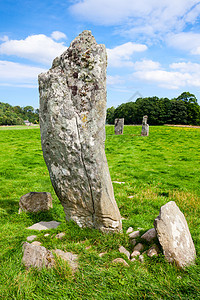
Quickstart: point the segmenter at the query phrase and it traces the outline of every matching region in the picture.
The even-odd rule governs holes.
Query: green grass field
[[[115,137],[113,126],[106,126],[106,153],[112,181],[124,182],[124,184],[113,183],[116,200],[123,218],[123,234],[110,234],[104,235],[95,230],[87,229],[81,229],[72,222],[66,222],[62,207],[53,190],[42,154],[39,128],[0,128],[0,275],[0,299],[124,299],[200,299],[200,262],[199,258],[200,246],[200,129],[193,128],[161,127],[150,127],[150,137],[140,137],[141,126],[125,126],[124,135]],[[130,251],[133,249],[125,232],[130,225],[136,230],[140,227],[141,233],[153,227],[153,222],[159,213],[159,208],[170,200],[174,200],[186,217],[197,252],[196,264],[184,270],[180,270],[175,266],[167,263],[161,253],[158,257],[146,258],[144,263],[128,261],[127,257],[117,251],[121,244]],[[49,249],[60,249],[73,252],[79,255],[79,271],[73,276],[70,272],[68,266],[61,261],[57,261],[55,268],[48,270],[25,269],[21,263],[22,255],[22,245],[28,235],[36,234],[42,245]],[[26,213],[18,214],[20,196],[32,191],[46,191],[52,194],[54,200],[53,207],[49,212],[36,214]],[[53,220],[60,221],[61,225],[56,229],[39,232],[26,230],[27,227],[41,220],[46,221]],[[130,264],[129,268],[111,263],[113,259],[121,256]],[[66,236],[61,240],[55,239],[55,234],[64,231]],[[103,257],[99,257],[100,252],[108,252]],[[43,237],[46,232],[50,233],[49,237]]]

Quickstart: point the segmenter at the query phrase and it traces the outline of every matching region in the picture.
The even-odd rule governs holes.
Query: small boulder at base
[[[67,261],[73,273],[74,272],[78,269],[78,255],[76,254],[74,254],[70,252],[65,252],[59,249],[57,249],[53,251],[57,256],[66,261]]]
[[[19,213],[21,213],[23,211],[31,212],[35,213],[37,212],[44,211],[48,210],[53,207],[52,204],[52,197],[50,193],[46,192],[31,192],[24,195],[20,198],[19,205]]]
[[[27,228],[27,229],[32,230],[39,230],[37,231],[52,229],[57,228],[60,224],[60,222],[55,221],[51,221],[47,222],[45,221],[41,221],[37,223],[36,223],[33,225]]]
[[[160,243],[163,249],[163,252],[168,262],[172,263],[174,262],[179,267],[183,268],[195,262],[196,252],[195,247],[189,230],[187,222],[183,214],[178,207],[174,201],[171,201],[161,207],[159,216],[155,219],[154,224],[157,234]]]
[[[126,267],[129,267],[129,265],[124,259],[120,258],[117,258],[113,260],[112,263],[117,264],[122,264]]]
[[[157,234],[155,228],[152,228],[150,229],[141,236],[141,239],[148,241],[146,242],[152,242],[155,238],[156,240]]]

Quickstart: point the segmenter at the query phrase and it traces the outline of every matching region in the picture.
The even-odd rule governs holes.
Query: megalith
[[[147,121],[148,117],[147,115],[143,116],[142,127],[141,137],[142,136],[148,136],[149,134],[149,124],[147,124]]]
[[[106,72],[107,58],[105,46],[96,43],[95,39],[90,31],[83,31],[80,35],[73,40],[69,47],[61,56],[54,59],[52,66],[48,72],[39,75],[40,109],[40,118],[41,140],[44,159],[48,168],[52,184],[59,199],[64,208],[67,220],[73,220],[81,227],[86,227],[97,228],[104,232],[121,231],[122,227],[121,218],[118,207],[116,203],[105,153],[105,130],[106,108]]]
[[[123,134],[124,122],[124,118],[118,118],[116,119],[115,120],[115,135],[121,135]]]
[[[163,249],[163,252],[167,261],[172,263],[174,262],[178,267],[183,268],[193,263],[194,263],[196,256],[196,252],[195,248],[188,226],[187,222],[183,214],[178,207],[174,201],[171,201],[161,207],[159,216],[154,220],[154,226],[156,230],[158,239]]]

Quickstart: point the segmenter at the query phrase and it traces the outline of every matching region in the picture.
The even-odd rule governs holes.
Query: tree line
[[[152,97],[142,98],[138,98],[135,102],[131,102],[123,103],[116,108],[112,107],[107,109],[106,120],[107,124],[114,124],[115,118],[124,118],[125,124],[141,124],[144,115],[148,115],[148,124],[152,125],[177,124],[200,125],[200,107],[194,94],[188,92],[184,92],[176,98],[171,99],[165,98]]]
[[[0,125],[22,125],[24,124],[24,120],[28,120],[30,122],[35,124],[39,123],[39,109],[35,109],[31,106],[19,107],[21,106],[11,106],[10,104],[6,103],[0,102]]]

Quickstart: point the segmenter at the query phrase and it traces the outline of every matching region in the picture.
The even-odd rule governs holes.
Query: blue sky
[[[50,68],[53,59],[67,49],[73,39],[84,30],[91,30],[98,43],[102,43],[106,45],[108,56],[107,83],[107,107],[116,106],[131,99],[136,100],[140,95],[144,97],[153,96],[173,98],[179,96],[184,90],[195,94],[200,105],[200,1],[192,0],[80,0],[63,1],[59,0],[14,0],[0,0],[0,102],[5,102],[14,105],[39,107],[39,99],[37,78],[38,74]]]

